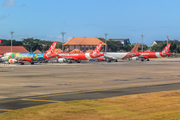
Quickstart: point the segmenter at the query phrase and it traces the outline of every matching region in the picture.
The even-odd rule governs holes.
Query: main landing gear
[[[67,60],[68,63],[72,63],[72,61],[71,60]]]
[[[109,59],[107,59],[107,62],[111,62],[111,60]]]
[[[78,63],[79,63],[82,61],[80,60],[75,61]]]
[[[144,61],[143,57],[142,59],[141,57],[141,61]],[[151,61],[147,58],[146,60],[149,61]]]

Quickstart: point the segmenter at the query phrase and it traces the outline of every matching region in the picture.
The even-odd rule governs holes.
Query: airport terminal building
[[[102,41],[97,38],[87,38],[85,37],[79,38],[74,37],[72,38],[68,41],[65,43],[63,44],[67,47],[65,47],[65,51],[71,51],[75,49],[78,49],[84,52],[88,50],[94,50],[99,43],[100,42],[102,42]],[[106,45],[103,41],[102,46],[101,50],[103,51],[105,49],[105,45]]]

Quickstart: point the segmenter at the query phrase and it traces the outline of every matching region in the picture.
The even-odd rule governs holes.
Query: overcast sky
[[[15,32],[13,37],[17,40],[21,40],[23,38],[32,37],[45,40],[55,40],[62,41],[61,36],[61,32],[66,32],[65,37],[65,41],[67,41],[73,37],[105,37],[104,33],[109,33],[108,38],[129,38],[131,43],[143,42],[142,41],[141,35],[144,34],[144,43],[148,45],[148,46],[152,44],[154,40],[166,40],[168,35],[171,40],[176,39],[180,40],[180,6],[180,0],[0,0],[0,39],[10,39],[10,31],[12,30]]]

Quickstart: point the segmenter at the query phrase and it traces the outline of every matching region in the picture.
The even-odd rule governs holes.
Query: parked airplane
[[[138,58],[141,58],[141,61],[144,61],[146,59],[148,62],[149,60],[149,58],[154,58],[165,57],[170,55],[173,53],[169,53],[169,51],[171,43],[168,43],[167,45],[162,52],[139,52],[139,54]]]
[[[5,53],[3,57],[1,59],[6,62],[11,63],[21,63],[22,66],[26,60],[27,61],[31,63],[32,64],[34,64],[35,61],[40,61],[49,59],[57,56],[57,54],[54,54],[55,46],[56,48],[57,41],[54,41],[50,48],[49,49],[46,53]]]
[[[137,52],[139,45],[139,43],[136,43],[136,44],[130,52],[124,52],[120,53],[116,52],[108,52],[104,53],[104,56],[103,57],[99,57],[98,60],[99,61],[104,61],[104,60],[108,62],[110,62],[114,60],[116,62],[118,62],[118,59],[129,59],[135,56],[138,56],[140,54]]]
[[[83,60],[87,60],[95,58],[102,56],[103,56],[103,52],[101,55],[100,52],[102,44],[102,42],[100,42],[93,52],[89,53],[56,53],[58,54],[57,58],[58,56],[58,61],[61,62],[65,62],[72,63],[72,61],[77,61],[75,62],[80,63],[82,59]]]

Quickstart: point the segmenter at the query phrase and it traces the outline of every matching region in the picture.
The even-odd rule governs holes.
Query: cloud
[[[5,1],[3,5],[5,7],[9,7],[13,6],[14,2],[14,0],[5,0]]]
[[[0,16],[0,20],[1,20],[5,19],[9,17],[9,13],[8,15],[4,15],[4,14]]]

